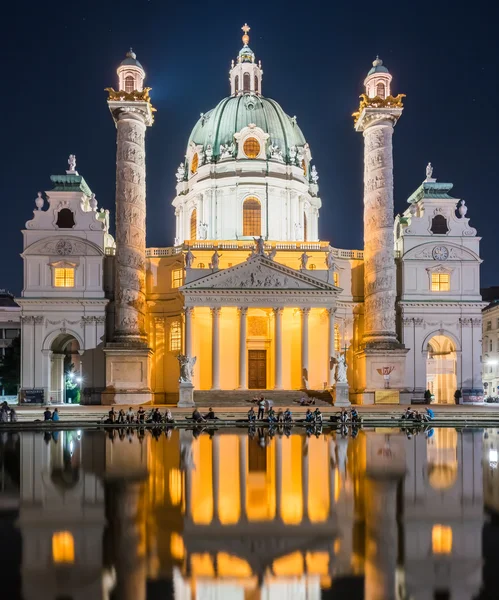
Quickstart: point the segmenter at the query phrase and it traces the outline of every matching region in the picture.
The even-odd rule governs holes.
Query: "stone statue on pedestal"
[[[193,376],[193,369],[197,359],[197,357],[190,357],[186,355],[180,354],[177,357],[180,367],[180,372],[179,383],[191,383]]]
[[[336,379],[337,383],[347,383],[347,366],[344,354],[340,354],[337,360],[336,375]]]
[[[192,268],[193,262],[194,261],[196,257],[195,256],[189,248],[186,253],[185,256],[185,265],[187,269],[188,269]]]

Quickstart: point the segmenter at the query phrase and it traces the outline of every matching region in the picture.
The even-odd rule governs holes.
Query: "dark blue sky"
[[[271,1],[235,2],[166,2],[162,0],[81,1],[73,3],[53,0],[44,4],[16,3],[4,23],[2,43],[3,52],[2,123],[3,242],[0,263],[0,285],[18,294],[22,288],[22,227],[31,216],[37,191],[50,189],[50,175],[65,172],[69,153],[77,154],[78,170],[96,194],[100,205],[114,210],[115,158],[115,129],[106,104],[105,86],[116,87],[116,68],[131,45],[146,70],[153,103],[158,110],[155,125],[148,130],[147,151],[147,246],[171,246],[174,234],[173,200],[176,168],[183,158],[189,134],[201,112],[206,112],[228,93],[228,68],[241,46],[241,26],[246,20],[252,28],[250,45],[264,65],[263,94],[277,100],[288,114],[296,115],[311,149],[320,177],[320,193],[323,203],[319,226],[320,236],[340,248],[362,248],[362,136],[354,132],[351,114],[357,107],[362,81],[377,53],[394,76],[392,91],[407,94],[404,114],[396,128],[394,142],[396,212],[404,210],[407,198],[422,181],[428,160],[434,164],[434,177],[454,183],[453,195],[466,200],[472,224],[482,237],[482,285],[499,284],[496,267],[498,206],[499,120],[496,104],[499,93],[499,46],[496,26],[498,11],[493,2],[364,2]]]

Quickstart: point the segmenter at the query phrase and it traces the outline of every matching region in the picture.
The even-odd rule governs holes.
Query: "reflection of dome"
[[[436,464],[429,466],[429,484],[436,490],[443,490],[451,488],[455,483],[457,476],[457,462],[455,465],[451,464]]]
[[[214,157],[220,156],[220,144],[231,144],[234,140],[234,134],[250,124],[254,124],[270,135],[269,144],[277,145],[282,152],[283,158],[287,161],[289,157],[289,149],[294,146],[304,146],[306,141],[294,118],[288,117],[278,103],[273,100],[252,94],[244,94],[223,99],[216,107],[201,117],[195,126],[189,139],[189,144],[202,145],[204,149],[208,144],[212,145]]]

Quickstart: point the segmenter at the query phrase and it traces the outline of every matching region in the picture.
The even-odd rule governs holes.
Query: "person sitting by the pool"
[[[55,422],[60,420],[59,415],[58,408],[55,408],[52,414],[52,421],[54,421]]]
[[[322,424],[323,421],[323,417],[321,412],[319,408],[317,407],[313,413],[315,422],[321,424]]]
[[[434,419],[435,415],[433,410],[430,408],[426,407],[425,410],[427,415],[429,419],[430,420]]]
[[[170,409],[166,409],[164,420],[166,424],[167,423],[171,424],[175,422],[174,420]]]
[[[305,422],[310,423],[314,422],[314,415],[310,409],[307,409],[305,417]]]
[[[292,422],[292,414],[289,408],[286,408],[283,415],[283,420],[285,423],[289,423]]]
[[[256,420],[256,416],[255,412],[254,407],[251,407],[247,414],[248,421],[252,423],[253,422]]]
[[[281,423],[284,421],[284,417],[282,408],[279,408],[277,412],[276,419],[277,417],[277,422]]]
[[[112,409],[108,412],[108,418],[106,422],[110,424],[114,423],[116,422],[116,418],[117,416],[115,411],[114,408],[110,408]]]
[[[159,408],[155,408],[152,412],[151,417],[151,422],[154,423],[161,423],[162,419],[161,414],[159,410]]]
[[[258,410],[257,419],[259,420],[263,420],[264,416],[265,408],[265,401],[263,397],[263,395],[258,402]]]
[[[273,423],[277,422],[277,419],[276,414],[273,408],[271,406],[270,409],[268,411],[268,421],[269,423]]]
[[[44,418],[44,421],[50,421],[52,418],[52,414],[49,408],[47,406],[43,414]]]
[[[205,414],[204,417],[207,420],[218,420],[212,407],[209,407],[208,413]]]
[[[145,421],[145,411],[142,406],[140,406],[137,412],[137,422],[143,424]]]
[[[192,414],[192,420],[199,423],[200,422],[205,422],[205,420],[197,408],[195,408]]]
[[[360,421],[359,414],[357,410],[353,407],[350,410],[350,418],[352,422],[356,422]]]
[[[131,406],[129,408],[126,414],[126,422],[130,424],[134,422],[135,416],[134,412]]]
[[[345,409],[341,409],[340,416],[339,414],[339,419],[340,423],[344,424],[348,422],[349,418],[347,411]]]
[[[303,397],[299,400],[294,400],[294,402],[299,404],[301,406],[306,406],[315,405],[315,398],[308,398],[304,396],[301,396]]]
[[[118,415],[117,422],[121,424],[121,423],[125,423],[125,411],[121,408],[119,411]]]
[[[408,407],[402,417],[404,419],[414,419],[416,414],[414,410],[412,408]]]

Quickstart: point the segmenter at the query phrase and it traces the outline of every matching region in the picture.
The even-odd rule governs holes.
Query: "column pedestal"
[[[193,398],[193,394],[194,388],[193,384],[189,382],[179,382],[179,400],[176,407],[195,407],[195,403]]]
[[[337,382],[334,387],[334,407],[347,407],[351,405],[349,397],[349,386],[347,382],[343,383]]]
[[[152,350],[148,348],[124,348],[119,345],[109,344],[104,350],[106,357],[106,389],[101,393],[102,404],[106,405],[117,404],[125,404],[134,405],[152,402],[153,398],[151,387],[151,362]]]

